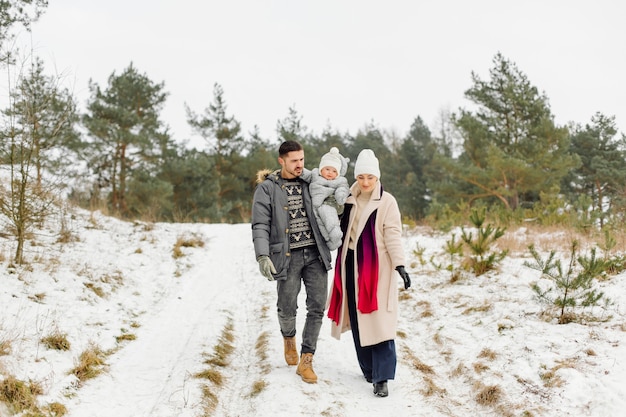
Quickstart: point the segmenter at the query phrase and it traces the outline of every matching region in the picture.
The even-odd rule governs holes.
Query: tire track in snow
[[[224,225],[225,228],[232,228],[233,232],[216,231],[213,224],[214,236],[208,236],[208,244],[201,250],[194,250],[189,259],[193,266],[180,279],[180,287],[159,305],[155,306],[156,313],[148,312],[136,333],[137,338],[107,360],[110,366],[106,373],[86,383],[69,406],[68,417],[117,417],[192,416],[196,414],[200,399],[193,387],[200,385],[191,375],[199,370],[201,359],[198,352],[207,351],[218,338],[227,316],[224,312],[237,310],[238,298],[232,295],[232,291],[241,291],[241,285],[232,275],[237,265],[229,265],[222,260],[233,258],[232,253],[240,253],[244,256],[250,256],[251,241],[238,239],[242,229],[250,230],[248,225]],[[215,236],[234,236],[217,242]],[[202,226],[195,225],[195,232],[202,231]],[[92,414],[94,409],[98,410],[98,414]]]

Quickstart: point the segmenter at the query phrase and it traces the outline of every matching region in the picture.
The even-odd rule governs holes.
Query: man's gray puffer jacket
[[[273,171],[269,170],[262,170],[257,173],[257,182],[252,209],[251,223],[253,240],[256,258],[262,255],[268,255],[273,263],[277,272],[274,276],[277,280],[286,279],[290,259],[289,236],[289,213],[286,193],[283,188],[284,181],[280,175],[280,170]],[[327,270],[332,269],[331,253],[319,229],[314,213],[308,183],[302,181],[304,204],[305,208],[322,262]]]

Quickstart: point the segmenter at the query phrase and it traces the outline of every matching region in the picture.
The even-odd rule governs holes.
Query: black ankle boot
[[[380,381],[382,382],[375,383],[373,384],[374,390],[373,388],[373,392],[376,396],[383,397],[387,397],[388,395],[388,388],[387,381]]]

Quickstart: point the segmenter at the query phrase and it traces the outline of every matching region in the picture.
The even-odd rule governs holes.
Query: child
[[[314,211],[320,231],[325,239],[328,247],[331,251],[337,249],[341,244],[343,235],[340,228],[339,216],[343,211],[343,206],[350,192],[348,182],[345,176],[347,170],[349,159],[342,156],[339,152],[338,148],[332,147],[329,152],[322,156],[319,166],[311,171],[310,185],[309,187]]]

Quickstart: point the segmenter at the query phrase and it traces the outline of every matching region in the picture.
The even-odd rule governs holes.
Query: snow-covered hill
[[[423,248],[422,258],[446,263],[443,247],[450,236],[423,229],[408,230],[404,240],[414,286],[401,293],[401,314],[397,344],[399,360],[396,380],[390,382],[390,397],[378,398],[360,375],[349,333],[339,341],[331,339],[328,318],[324,323],[313,364],[320,381],[314,385],[304,383],[282,359],[282,343],[275,313],[275,286],[260,275],[254,257],[249,224],[153,224],[124,222],[103,215],[77,210],[69,224],[73,240],[58,244],[56,230],[37,230],[27,248],[28,265],[14,267],[10,261],[14,247],[10,237],[0,237],[0,377],[35,383],[42,389],[38,399],[41,410],[51,403],[63,404],[69,417],[280,416],[603,416],[624,416],[626,408],[626,369],[625,274],[614,276],[600,285],[613,304],[605,310],[606,322],[558,325],[545,319],[529,285],[539,278],[538,272],[523,266],[524,257],[512,253],[495,273],[450,282],[450,272],[418,261],[415,248]],[[82,383],[70,372],[78,366],[80,354],[95,347],[105,354],[104,373]],[[228,365],[220,369],[222,384],[195,375],[207,369],[207,360],[224,343],[233,343]],[[68,350],[49,349],[41,340],[52,335],[64,335],[70,346]],[[218,401],[212,414],[207,413],[207,393]],[[298,317],[300,332],[305,312],[303,292]],[[0,405],[0,416],[11,416],[9,407]],[[224,330],[229,329],[233,342],[224,339]]]

